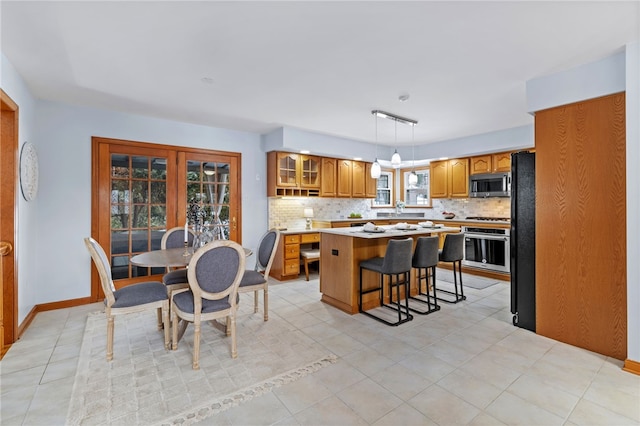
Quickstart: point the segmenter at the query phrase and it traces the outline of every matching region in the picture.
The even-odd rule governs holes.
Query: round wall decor
[[[22,146],[20,157],[20,178],[21,190],[24,198],[27,202],[35,199],[38,189],[38,156],[35,148],[30,142],[25,142]]]

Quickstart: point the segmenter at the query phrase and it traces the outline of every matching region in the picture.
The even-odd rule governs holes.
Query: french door
[[[216,232],[216,238],[240,242],[240,190],[239,181],[240,153],[194,149],[94,137],[92,141],[93,168],[92,197],[92,235],[103,247],[109,256],[114,284],[118,288],[137,282],[158,278],[165,272],[164,268],[150,268],[131,265],[129,260],[134,255],[159,248],[163,233],[176,226],[184,226],[189,212],[198,209],[200,220],[199,231]],[[101,298],[102,293],[97,272],[92,272],[92,297]],[[191,219],[190,226],[196,225]]]

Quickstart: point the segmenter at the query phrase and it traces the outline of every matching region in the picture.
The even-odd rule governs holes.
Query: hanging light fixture
[[[395,124],[395,142],[396,148],[394,153],[391,158],[391,163],[393,167],[399,167],[401,163],[401,158],[398,152],[397,151],[397,119],[394,124]]]
[[[375,115],[375,125],[376,147],[376,157],[374,162],[371,167],[370,174],[371,172],[371,178],[376,179],[380,178],[381,174],[381,167],[378,161],[377,155],[378,153],[378,117],[379,116]]]
[[[412,170],[408,178],[408,184],[411,186],[415,186],[418,182],[418,177],[415,171],[415,153],[414,132],[414,126],[412,126]]]
[[[397,123],[399,122],[410,125],[413,127],[417,124],[417,121],[379,110],[373,110],[372,113],[378,117],[387,118],[395,121],[395,138],[396,148],[394,153],[391,159],[391,163],[394,168],[400,167],[402,161],[400,155],[397,150]]]

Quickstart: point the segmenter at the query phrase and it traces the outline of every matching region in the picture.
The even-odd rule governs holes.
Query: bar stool
[[[441,310],[437,302],[436,289],[436,267],[438,263],[439,255],[438,245],[439,243],[439,237],[433,236],[431,237],[418,237],[413,255],[412,267],[417,269],[417,275],[416,273],[418,292],[415,296],[410,296],[410,300],[418,302],[427,306],[427,310],[420,310],[410,307],[410,310],[421,315],[429,314]],[[426,292],[423,292],[423,282],[424,282]],[[433,295],[431,295],[431,289],[433,289]]]
[[[409,312],[408,306],[413,238],[398,240],[389,240],[386,249],[384,257],[377,257],[364,260],[360,262],[359,299],[359,312],[386,324],[391,326],[395,326],[412,320],[413,316]],[[393,322],[362,309],[362,295],[373,292],[379,292],[380,296],[380,306],[385,307],[398,312],[398,320]],[[363,270],[368,270],[376,272],[380,274],[380,282],[379,286],[368,290],[363,290],[362,280]],[[393,299],[392,294],[392,288],[396,286],[397,294],[397,302],[393,305],[384,303],[384,279],[385,275],[389,277],[389,283],[390,301]],[[405,307],[400,302],[400,286],[405,285]]]
[[[439,251],[439,260],[442,262],[452,262],[454,281],[454,292],[441,289],[439,291],[456,296],[453,300],[444,299],[439,297],[437,299],[447,303],[457,303],[466,299],[463,292],[463,288],[461,266],[461,262],[464,257],[464,233],[457,233],[455,234],[446,234],[443,249]],[[459,276],[460,290],[458,293],[458,278]],[[456,264],[457,266],[457,276],[456,273]]]

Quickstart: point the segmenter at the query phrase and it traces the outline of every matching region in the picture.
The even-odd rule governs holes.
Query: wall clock
[[[24,198],[27,202],[35,199],[38,189],[38,156],[35,148],[30,142],[25,142],[22,146],[20,157],[20,178],[21,190]]]

